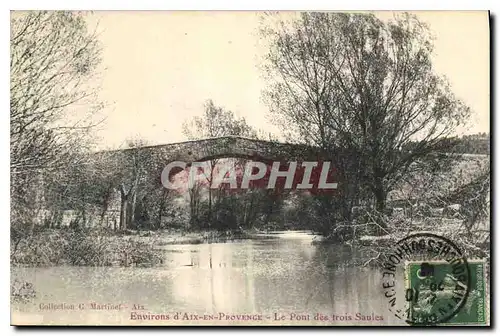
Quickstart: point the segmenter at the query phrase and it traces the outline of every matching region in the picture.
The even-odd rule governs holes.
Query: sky
[[[248,123],[255,128],[279,135],[279,128],[271,124],[268,118],[268,109],[261,99],[261,94],[266,85],[258,66],[265,49],[258,37],[259,12],[171,12],[97,11],[88,16],[87,20],[90,27],[96,27],[103,47],[100,98],[108,104],[102,112],[105,119],[94,134],[99,149],[124,147],[126,139],[140,138],[151,144],[171,143],[186,140],[182,132],[182,124],[203,113],[203,103],[211,98],[216,104],[231,110],[239,117],[245,117]],[[420,20],[427,23],[436,38],[433,61],[436,72],[448,77],[454,93],[473,109],[471,127],[460,131],[469,134],[489,131],[489,29],[487,12],[470,12],[414,12]],[[391,12],[377,12],[382,19],[391,16]]]

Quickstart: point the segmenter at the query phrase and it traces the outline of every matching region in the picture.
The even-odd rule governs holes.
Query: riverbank
[[[320,237],[313,242],[314,245],[324,246],[333,245],[346,247],[354,251],[357,257],[352,259],[350,263],[352,265],[366,267],[378,267],[382,266],[384,256],[386,256],[400,240],[413,235],[420,235],[431,234],[445,237],[458,246],[465,257],[470,260],[477,259],[484,259],[489,260],[490,231],[486,229],[478,228],[467,230],[464,226],[462,221],[457,219],[449,219],[441,217],[429,217],[424,220],[408,221],[399,221],[388,226],[384,227],[384,234],[380,235],[374,235],[369,232],[360,230],[356,233],[352,229],[356,225],[352,225],[348,235],[344,234],[345,240],[339,242],[339,236],[338,232],[334,232],[330,235]]]
[[[125,303],[131,308],[134,303],[143,304],[152,314],[175,311],[203,314],[212,310],[239,313],[251,311],[258,312],[273,312],[278,307],[290,312],[327,311],[332,308],[332,302],[354,302],[355,306],[348,305],[349,313],[355,314],[369,300],[372,307],[382,308],[376,305],[388,304],[375,299],[381,294],[376,289],[380,281],[380,274],[372,270],[345,265],[344,261],[352,260],[352,255],[346,251],[341,254],[337,248],[320,248],[309,244],[314,237],[310,232],[282,231],[263,234],[258,238],[223,244],[169,245],[165,247],[166,260],[164,266],[152,268],[128,267],[76,267],[72,266],[54,267],[13,267],[11,272],[14,284],[13,298],[21,302],[11,304],[24,314],[23,318],[27,319],[31,313],[35,316],[40,316],[40,303]],[[130,322],[130,311],[98,311],[86,309],[81,311],[43,310],[43,320],[58,323],[63,320],[76,323],[98,317],[105,323],[116,323],[118,317]],[[30,300],[34,289],[37,296]]]
[[[183,244],[219,243],[252,238],[256,231],[185,231],[178,229],[151,231],[138,231],[128,230],[124,232],[117,232],[95,229],[48,229],[34,233],[11,244],[11,264],[15,266],[34,267],[61,266],[65,265],[78,266],[119,266],[123,267],[138,266],[152,266],[164,263],[164,252],[161,246]]]
[[[136,241],[154,240],[156,246],[162,246],[167,245],[190,244],[218,243],[244,239],[251,239],[259,231],[253,230],[239,230],[235,231],[227,230],[225,231],[209,230],[187,231],[178,229],[164,229],[166,230],[150,231],[127,231],[123,237],[128,237]]]

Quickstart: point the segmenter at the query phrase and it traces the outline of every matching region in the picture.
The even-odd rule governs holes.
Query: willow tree
[[[96,113],[102,107],[97,97],[98,87],[94,81],[100,61],[100,46],[94,31],[88,31],[84,13],[60,11],[31,11],[19,12],[13,11],[11,15],[10,46],[10,155],[11,189],[13,222],[32,222],[35,215],[33,208],[40,199],[40,179],[41,174],[56,174],[70,165],[77,165],[90,128],[94,125]]]
[[[356,176],[371,193],[376,201],[376,208],[381,211],[385,209],[387,194],[406,174],[410,174],[416,163],[422,161],[441,147],[443,139],[451,135],[468,120],[469,109],[454,96],[446,79],[435,72],[432,66],[433,39],[428,28],[414,16],[407,14],[397,15],[391,20],[385,21],[371,14],[329,13],[303,13],[285,16],[271,15],[262,32],[270,47],[265,57],[264,68],[270,83],[264,95],[275,121],[284,128],[290,138],[322,147],[326,150],[342,147],[353,155],[352,159],[358,162],[359,172]]]
[[[56,165],[69,151],[67,139],[78,137],[92,124],[90,118],[92,113],[102,107],[97,98],[97,88],[93,83],[100,60],[100,47],[95,32],[88,32],[84,14],[61,11],[30,11],[28,12],[13,12],[11,17],[10,56],[10,107],[11,171],[17,172],[47,168]],[[78,114],[76,108],[85,106],[85,113]]]
[[[252,127],[248,125],[244,117],[239,118],[231,111],[217,105],[211,100],[207,100],[204,105],[204,112],[202,116],[196,116],[191,121],[183,123],[183,134],[190,140],[195,140],[228,136],[239,136],[257,139],[257,133]],[[218,158],[212,158],[206,162],[209,164],[207,168],[208,174],[205,175],[208,186],[208,221],[210,225],[212,218],[213,191],[211,187],[218,163],[222,160]],[[199,201],[193,199],[199,197],[199,187],[190,190],[191,205],[198,207]],[[210,157],[212,148],[206,148],[207,153]]]

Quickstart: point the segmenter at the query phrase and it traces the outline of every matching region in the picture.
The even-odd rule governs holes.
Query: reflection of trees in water
[[[357,312],[365,312],[369,313],[378,311],[382,311],[388,307],[384,306],[378,307],[385,302],[380,295],[378,288],[380,280],[380,275],[376,271],[366,268],[357,267],[352,264],[352,258],[359,258],[359,252],[354,248],[343,245],[326,244],[315,246],[312,257],[309,264],[310,265],[306,271],[310,275],[309,280],[311,285],[307,291],[306,304],[306,308],[313,309],[313,305],[320,306],[330,310],[334,313]],[[369,306],[377,305],[377,307],[370,308]]]
[[[189,251],[192,255],[191,259],[195,260],[192,267],[186,267],[179,269],[180,274],[176,276],[171,294],[176,300],[190,307],[194,306],[202,312],[213,312],[228,311],[232,312],[247,311],[253,311],[253,276],[251,263],[253,263],[253,248],[246,244],[203,244],[197,246],[197,250]]]
[[[152,312],[169,310],[196,312],[225,311],[237,313],[256,312],[270,312],[277,309],[281,310],[310,312],[315,311],[338,313],[368,311],[367,302],[381,305],[370,311],[383,311],[387,309],[378,292],[379,274],[349,266],[344,266],[339,262],[348,258],[348,251],[341,252],[336,246],[314,246],[305,240],[277,238],[279,239],[221,244],[203,244],[194,246],[178,246],[171,248],[181,253],[168,252],[169,257],[178,258],[178,262],[159,268],[87,268],[83,267],[22,270],[23,279],[34,282],[37,290],[43,293],[43,299],[77,302],[89,300],[145,304]],[[191,259],[195,260],[193,267],[181,267],[180,262]],[[211,248],[213,268],[208,267],[208,253]]]
[[[315,248],[308,271],[310,274],[314,274],[312,279],[318,279],[310,289],[309,294],[306,300],[306,308],[308,308],[310,302],[314,301],[317,296],[324,298],[327,297],[332,310],[334,310],[334,272],[333,272],[335,265],[334,261],[330,260],[335,255],[335,249],[333,245],[320,245]]]

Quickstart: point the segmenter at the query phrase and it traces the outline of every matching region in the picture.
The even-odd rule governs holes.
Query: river
[[[166,263],[157,267],[80,267],[12,268],[12,281],[16,279],[33,283],[38,295],[31,303],[13,303],[12,323],[33,324],[79,324],[102,325],[136,324],[141,325],[164,324],[241,324],[276,325],[301,324],[342,325],[346,324],[369,325],[402,324],[389,310],[389,304],[382,289],[380,272],[374,269],[350,266],[349,261],[357,254],[351,248],[311,244],[315,236],[308,232],[286,231],[263,235],[259,238],[227,243],[188,245],[164,245]],[[161,314],[165,320],[137,320],[137,315],[147,316],[153,314]],[[239,315],[258,319],[259,313],[262,321],[238,321]],[[317,313],[329,318],[319,322]],[[184,320],[173,320],[177,312],[179,318]]]

